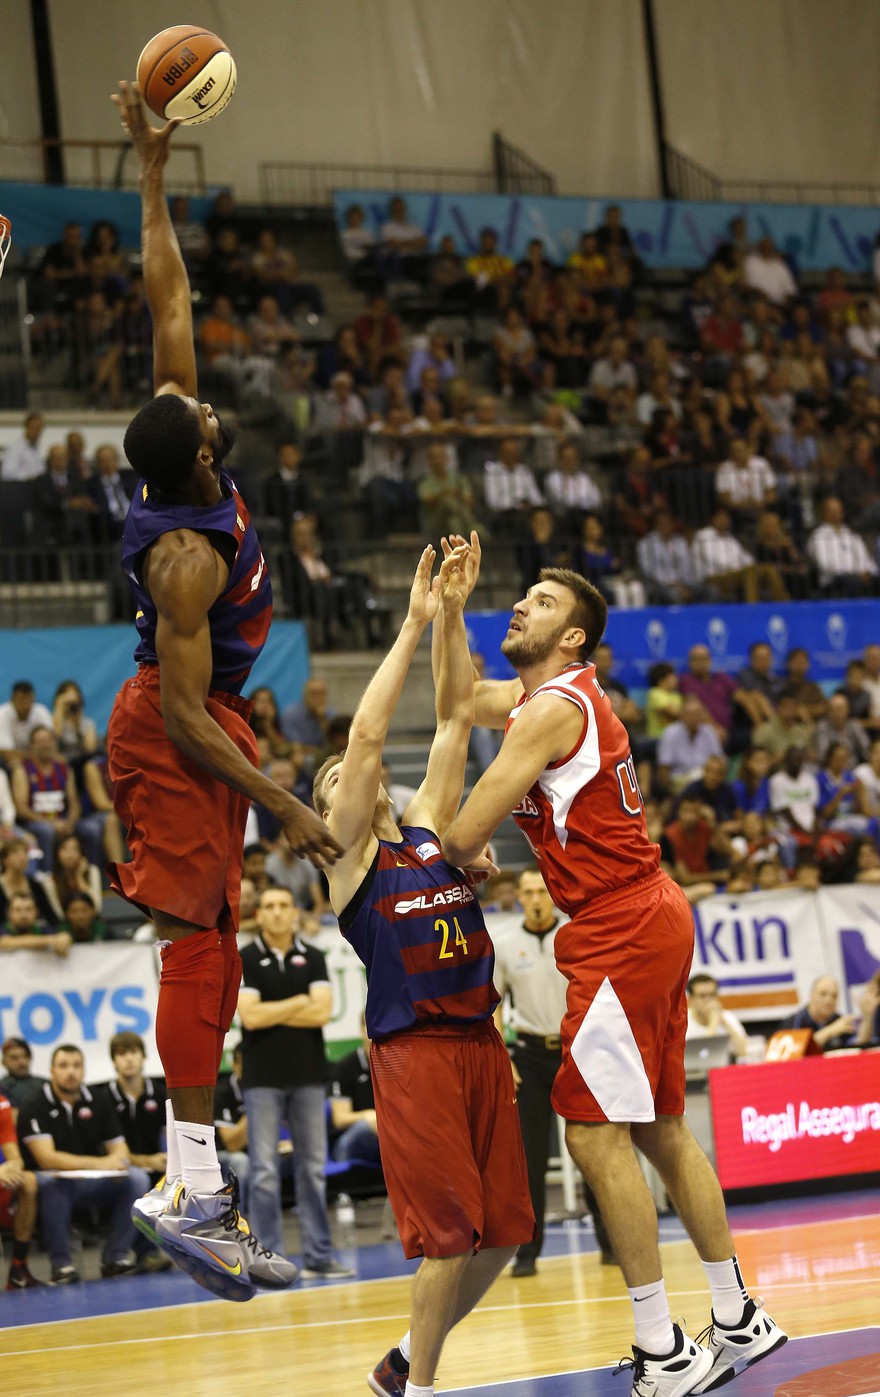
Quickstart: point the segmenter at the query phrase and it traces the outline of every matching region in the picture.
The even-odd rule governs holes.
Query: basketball
[[[161,31],[146,44],[137,62],[137,81],[146,104],[158,117],[188,125],[201,124],[214,118],[226,107],[236,87],[236,66],[227,46],[216,34],[194,25],[178,25]]]

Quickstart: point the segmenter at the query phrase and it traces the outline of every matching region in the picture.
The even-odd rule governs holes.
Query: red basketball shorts
[[[472,1027],[440,1024],[408,1031],[371,1045],[370,1058],[382,1162],[386,1184],[406,1257],[444,1258],[482,1249],[520,1245],[532,1239],[535,1227],[509,1057],[492,1021]]]
[[[658,1115],[683,1115],[685,1096],[684,1054],[687,1014],[685,991],[693,955],[694,929],[691,908],[679,887],[661,871],[642,881],[595,900],[556,935],[555,950],[558,966],[568,980],[566,1013],[561,1026],[563,1058],[552,1092],[553,1107],[565,1120],[577,1122],[651,1122]]]
[[[158,666],[141,666],[136,677],[125,682],[116,698],[107,734],[109,774],[115,784],[114,802],[133,861],[108,868],[112,888],[146,912],[152,908],[201,927],[232,931],[238,928],[241,868],[248,799],[212,777],[189,758],[167,737],[161,711]],[[256,740],[248,725],[249,701],[212,689],[205,704],[210,715],[254,766],[258,759]]]
[[[0,1184],[0,1226],[5,1230],[11,1230],[13,1226],[13,1216],[15,1205],[16,1191]]]

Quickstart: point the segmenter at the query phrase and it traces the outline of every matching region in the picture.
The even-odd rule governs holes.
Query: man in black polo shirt
[[[114,1115],[127,1147],[130,1164],[148,1172],[153,1186],[165,1174],[167,1159],[162,1137],[166,1121],[166,1089],[164,1079],[144,1076],[146,1049],[142,1038],[134,1032],[119,1032],[111,1040],[109,1050],[117,1075],[115,1080],[92,1089],[96,1101]],[[139,1235],[136,1244],[139,1271],[152,1272],[170,1269],[172,1262],[168,1256]]]
[[[359,1160],[375,1164],[380,1164],[380,1155],[374,1098],[369,1061],[369,1040],[366,1035],[365,1021],[362,1017],[362,1044],[354,1051],[339,1060],[334,1066],[330,1100],[333,1137],[331,1151],[334,1160],[341,1161]]]
[[[81,1279],[71,1262],[70,1222],[74,1206],[108,1206],[110,1210],[110,1231],[103,1250],[101,1273],[104,1278],[130,1274],[137,1264],[129,1257],[136,1236],[130,1216],[131,1204],[151,1187],[147,1171],[130,1166],[126,1143],[115,1116],[95,1098],[84,1084],[84,1057],[75,1045],[60,1045],[53,1054],[49,1079],[37,1097],[29,1098],[18,1120],[19,1137],[28,1167],[38,1170],[43,1234],[52,1265],[52,1280],[57,1284],[70,1284]]]
[[[251,1166],[249,1211],[251,1224],[263,1245],[283,1255],[278,1145],[281,1122],[286,1119],[293,1143],[296,1196],[304,1263],[303,1278],[335,1278],[352,1274],[334,1258],[327,1211],[324,1172],[327,1150],[325,1090],[326,1070],[322,1029],[332,1015],[332,993],[324,954],[295,935],[300,914],[288,889],[275,887],[263,891],[257,912],[260,935],[242,953],[242,983],[237,1007],[243,1027],[243,1094],[248,1123]]]

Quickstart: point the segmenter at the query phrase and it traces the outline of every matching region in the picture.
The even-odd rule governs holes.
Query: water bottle
[[[340,1193],[336,1201],[335,1212],[337,1228],[337,1244],[342,1249],[355,1246],[355,1210],[351,1197],[344,1193]]]

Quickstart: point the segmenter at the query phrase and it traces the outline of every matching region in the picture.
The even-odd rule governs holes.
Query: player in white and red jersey
[[[500,753],[477,784],[443,840],[444,857],[459,867],[478,854],[506,815],[512,812],[533,850],[553,901],[572,918],[555,936],[556,961],[569,982],[566,1013],[561,1028],[563,1056],[553,1093],[554,1108],[566,1119],[566,1145],[597,1199],[634,1303],[633,1393],[643,1397],[674,1397],[712,1391],[786,1341],[784,1333],[748,1295],[739,1270],[718,1179],[684,1121],[686,985],[693,953],[694,929],[689,905],[679,887],[659,868],[659,848],[650,842],[627,735],[588,662],[604,631],[608,610],[601,594],[576,572],[547,568],[516,606],[502,650],[520,678],[476,685],[476,723],[507,729]],[[712,1294],[713,1316],[707,1347],[694,1342],[671,1320],[662,1274],[655,1207],[633,1149],[634,1142],[655,1165],[705,1265]],[[475,583],[480,558],[476,549],[470,582]]]

